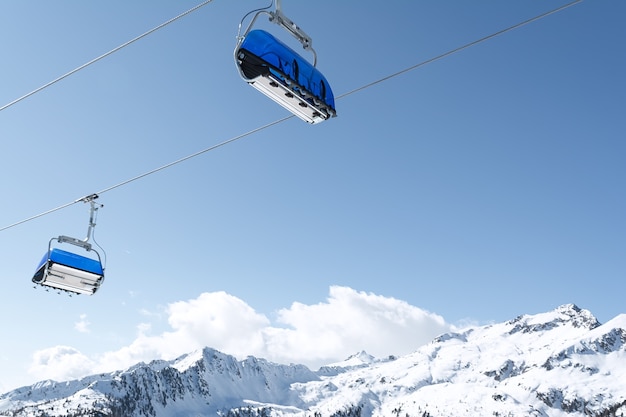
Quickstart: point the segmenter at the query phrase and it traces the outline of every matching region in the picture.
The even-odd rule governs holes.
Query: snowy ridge
[[[442,335],[408,356],[379,360],[363,352],[314,372],[301,365],[282,365],[251,357],[241,360],[209,348],[182,356],[172,361],[156,361],[149,364],[138,364],[126,370],[61,383],[45,381],[0,395],[0,416],[71,416],[88,415],[136,417],[153,416],[159,417],[219,415],[231,417],[250,416],[335,417],[341,416],[422,417],[481,415],[509,416],[626,416],[626,315],[621,315],[602,325],[589,312],[574,305],[564,305],[550,312],[533,315],[523,315],[504,323],[472,328],[462,332]]]

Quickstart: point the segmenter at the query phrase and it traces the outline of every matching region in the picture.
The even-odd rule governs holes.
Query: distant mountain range
[[[76,416],[169,417],[221,416],[230,417],[355,417],[546,416],[626,416],[626,315],[621,315],[602,325],[590,312],[573,305],[563,305],[552,311],[534,315],[523,315],[507,322],[472,328],[462,332],[444,334],[409,355],[377,359],[363,351],[343,361],[313,371],[302,365],[283,365],[252,357],[242,360],[209,348],[187,354],[171,361],[154,361],[148,364],[140,363],[128,369],[65,382],[44,381],[0,395],[0,416],[72,417]]]

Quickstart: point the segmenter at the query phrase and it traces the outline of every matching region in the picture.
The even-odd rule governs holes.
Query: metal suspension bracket
[[[94,201],[100,197],[96,194],[91,194],[80,199],[77,201],[81,201],[85,203],[90,203],[90,215],[88,229],[86,238],[81,242],[87,243],[91,239],[93,231],[96,225],[97,214],[97,210],[103,206],[102,204],[98,204]],[[86,250],[90,250],[91,245],[89,243],[89,248]],[[69,238],[75,240],[77,239]]]
[[[90,215],[87,235],[84,239],[80,239],[64,235],[59,236],[56,240],[60,243],[68,243],[82,248],[88,251],[92,251],[92,244],[88,242],[92,239],[93,230],[96,226],[97,210],[103,206],[102,204],[98,204],[94,201],[99,197],[97,194],[92,194],[76,200],[76,202],[90,203]],[[55,238],[51,239],[55,241]]]
[[[92,245],[86,241],[71,237],[63,235],[62,235],[55,239],[60,243],[68,243],[81,247],[86,250],[89,251],[92,249]]]
[[[270,16],[269,20],[281,26],[289,32],[300,42],[305,50],[310,50],[314,56],[314,62],[313,66],[316,66],[317,56],[312,47],[312,38],[308,35],[298,26],[282,12],[281,4],[281,0],[276,0],[276,7],[275,11],[269,12]]]

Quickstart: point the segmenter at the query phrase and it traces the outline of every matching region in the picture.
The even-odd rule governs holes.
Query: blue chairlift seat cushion
[[[103,269],[101,264],[98,260],[82,256],[59,249],[55,248],[50,251],[50,253],[46,252],[43,257],[36,270],[38,270],[49,260],[54,263],[64,265],[76,269],[89,272],[98,275],[103,275]]]
[[[334,96],[332,91],[328,82],[321,72],[289,47],[264,30],[252,30],[246,36],[239,49],[243,49],[248,51],[262,60],[269,65],[272,73],[280,78],[287,84],[285,76],[292,80],[304,88],[310,93],[322,101],[334,111],[335,107]]]

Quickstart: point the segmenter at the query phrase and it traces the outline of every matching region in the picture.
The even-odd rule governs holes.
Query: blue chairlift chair
[[[95,215],[98,208],[93,201],[97,196],[93,195],[85,198],[91,203],[91,213],[87,238],[82,240],[66,236],[60,236],[49,240],[48,251],[44,254],[31,281],[45,287],[49,287],[75,294],[85,294],[92,295],[99,289],[104,279],[104,267],[100,253],[89,243],[95,223]],[[67,243],[81,248],[95,256],[86,256],[53,247],[54,240],[58,244]]]
[[[256,13],[243,35],[239,36],[235,54],[235,61],[241,77],[249,84],[306,122],[315,124],[336,116],[334,97],[331,87],[324,76],[316,67],[317,56],[311,45],[312,39],[283,14],[280,7],[280,0],[277,0],[275,12],[269,12],[262,10]],[[287,30],[300,41],[304,49],[312,52],[314,56],[314,64],[310,63],[288,46],[266,31],[252,28],[258,16],[263,13],[269,14],[271,21],[278,24]]]

